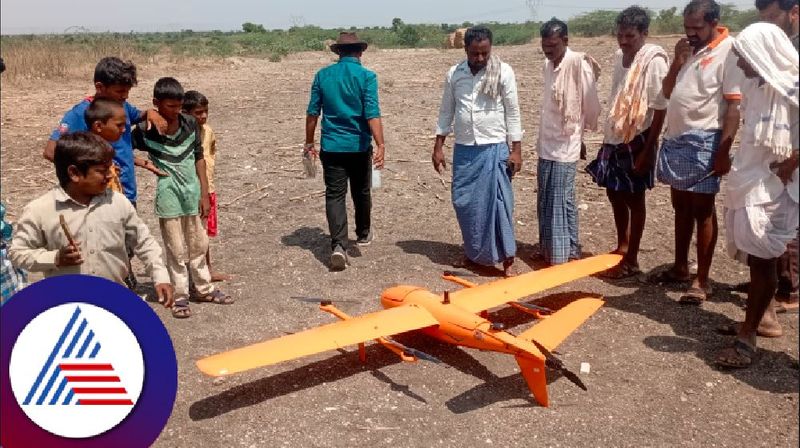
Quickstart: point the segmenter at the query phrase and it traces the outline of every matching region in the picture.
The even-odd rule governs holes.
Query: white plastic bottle
[[[381,186],[381,170],[378,169],[373,166],[372,168],[371,179],[371,189],[379,189]]]

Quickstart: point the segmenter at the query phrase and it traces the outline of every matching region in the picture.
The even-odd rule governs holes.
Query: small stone
[[[586,362],[582,362],[580,366],[580,373],[583,374],[589,374],[591,369],[591,368],[590,364]]]

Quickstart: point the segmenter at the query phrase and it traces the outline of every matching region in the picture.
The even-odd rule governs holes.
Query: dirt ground
[[[191,320],[174,320],[161,306],[153,305],[172,335],[179,364],[179,391],[171,419],[155,446],[175,447],[532,446],[798,446],[798,315],[790,314],[779,317],[788,336],[772,340],[761,339],[759,363],[749,370],[728,373],[712,366],[715,353],[731,341],[713,331],[719,324],[742,318],[744,298],[727,287],[747,278],[746,268],[730,259],[719,241],[713,266],[715,293],[710,301],[697,309],[677,305],[678,290],[649,285],[639,279],[616,282],[587,278],[538,296],[539,303],[556,306],[582,294],[603,294],[607,304],[559,348],[567,365],[576,371],[581,362],[591,363],[591,373],[581,376],[590,389],[585,393],[558,375],[551,375],[551,408],[535,406],[512,357],[451,347],[415,334],[400,338],[409,345],[441,358],[446,364],[405,364],[381,346],[368,346],[368,364],[361,366],[354,350],[327,353],[256,370],[217,383],[202,375],[193,364],[199,357],[329,322],[334,318],[290,297],[301,295],[358,301],[340,305],[347,313],[360,314],[377,310],[380,291],[398,283],[424,286],[436,292],[452,287],[438,277],[460,255],[460,236],[447,189],[429,164],[443,77],[448,67],[463,58],[463,50],[368,50],[362,60],[378,74],[388,151],[382,189],[375,191],[373,212],[377,241],[360,253],[351,249],[351,268],[335,274],[327,269],[328,246],[322,178],[303,179],[300,152],[309,86],[315,71],[333,61],[333,54],[322,52],[293,55],[279,63],[247,59],[179,64],[166,62],[140,67],[140,85],[132,91],[131,102],[143,108],[150,103],[151,86],[159,76],[176,76],[186,87],[203,91],[211,101],[211,123],[219,138],[217,179],[221,235],[211,246],[216,267],[236,277],[221,287],[239,299],[233,306],[195,305]],[[39,155],[47,137],[61,115],[92,88],[88,69],[86,80],[2,86],[2,199],[14,220],[25,203],[55,185],[54,171]],[[529,271],[536,236],[535,144],[539,119],[542,54],[536,45],[495,48],[516,69],[525,128],[523,173],[514,181],[520,266]],[[583,171],[578,176],[582,244],[587,253],[611,251],[615,239],[611,211],[604,194]],[[641,260],[645,271],[667,266],[672,256],[673,226],[667,188],[659,186],[648,195],[649,213]],[[573,39],[573,49],[591,52],[606,67],[600,83],[604,105],[609,88],[614,39]],[[154,178],[141,170],[139,211],[157,234],[153,210]],[[491,316],[518,333],[533,323],[529,317],[503,307]],[[596,152],[602,136],[586,136],[591,155]],[[672,49],[674,38],[659,40]]]

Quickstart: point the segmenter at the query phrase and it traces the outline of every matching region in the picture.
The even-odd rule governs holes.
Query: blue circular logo
[[[55,447],[146,447],[151,445],[162,431],[172,411],[177,389],[177,363],[171,339],[160,319],[142,299],[123,286],[102,278],[78,275],[47,278],[31,285],[16,294],[2,308],[0,315],[0,443],[7,448],[38,446]]]

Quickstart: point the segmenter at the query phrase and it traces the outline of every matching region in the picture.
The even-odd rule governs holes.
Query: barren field
[[[446,364],[405,364],[381,346],[368,345],[366,365],[360,365],[355,349],[327,353],[261,369],[216,382],[200,374],[193,364],[199,357],[329,322],[334,318],[290,297],[298,295],[357,300],[340,306],[351,315],[378,310],[380,291],[398,283],[424,286],[436,292],[453,287],[438,277],[460,255],[460,236],[450,201],[449,182],[441,182],[429,163],[443,77],[448,67],[463,58],[463,50],[367,50],[362,62],[378,73],[388,151],[382,189],[375,191],[373,212],[377,241],[360,252],[352,248],[346,272],[328,272],[329,249],[321,178],[303,179],[300,158],[308,91],[314,72],[335,59],[329,52],[295,54],[278,63],[246,58],[184,64],[161,62],[140,67],[140,85],[132,91],[131,103],[146,108],[156,78],[175,75],[186,87],[204,92],[212,102],[210,122],[219,138],[217,179],[221,236],[211,243],[216,267],[236,277],[221,286],[239,299],[233,306],[194,305],[192,319],[176,320],[157,304],[152,304],[172,335],[179,363],[179,391],[171,419],[155,447],[201,447],[504,446],[798,446],[798,315],[780,316],[787,337],[760,341],[760,359],[750,370],[728,372],[713,366],[714,354],[731,341],[713,331],[720,324],[743,317],[744,298],[728,287],[747,278],[746,268],[727,257],[720,238],[713,266],[715,293],[701,308],[679,306],[679,290],[648,285],[641,278],[611,283],[589,277],[536,297],[540,303],[556,307],[582,294],[603,294],[607,304],[558,349],[568,366],[577,371],[581,362],[591,363],[591,374],[581,375],[589,390],[585,393],[563,378],[550,375],[551,408],[539,408],[532,400],[512,357],[455,348],[413,333],[400,338],[406,344],[441,358]],[[40,157],[48,135],[64,112],[92,89],[90,69],[83,80],[2,86],[2,200],[15,220],[25,203],[56,184],[53,168]],[[531,254],[538,239],[535,217],[536,190],[534,145],[539,121],[542,54],[537,46],[496,47],[495,51],[516,69],[525,130],[523,172],[514,181],[520,270],[532,270]],[[582,245],[588,254],[612,250],[615,239],[611,211],[604,195],[582,171],[578,178]],[[668,189],[660,185],[648,195],[649,213],[641,260],[644,271],[665,267],[672,260],[673,231]],[[608,95],[614,39],[573,39],[571,48],[592,53],[606,69],[600,81],[603,103]],[[140,170],[140,212],[156,234],[158,226],[153,211],[154,177]],[[534,323],[511,308],[495,309],[491,317],[518,332]],[[591,158],[602,137],[596,133],[586,137]],[[671,50],[675,39],[663,37],[659,42]]]

